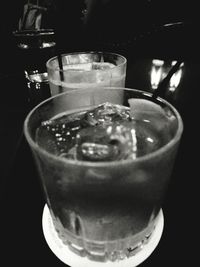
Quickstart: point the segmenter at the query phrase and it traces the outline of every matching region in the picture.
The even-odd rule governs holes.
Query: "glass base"
[[[45,204],[43,212],[42,220],[42,224],[44,236],[47,243],[49,247],[52,251],[61,261],[69,266],[74,267],[78,267],[82,266],[87,267],[94,267],[94,263],[96,267],[133,267],[137,266],[147,259],[155,249],[159,242],[162,235],[164,224],[164,218],[162,208],[159,212],[157,224],[152,234],[150,239],[137,254],[129,258],[115,262],[95,262],[85,257],[82,257],[74,253],[65,245],[63,243],[58,236],[53,224],[49,210],[46,204]]]

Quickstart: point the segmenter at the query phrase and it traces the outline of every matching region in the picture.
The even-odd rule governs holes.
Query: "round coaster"
[[[94,263],[96,267],[133,267],[137,266],[147,259],[157,246],[161,238],[164,226],[164,218],[162,208],[160,211],[157,224],[147,244],[145,244],[141,250],[135,255],[129,258],[115,262],[107,261],[109,262],[98,262],[90,260],[86,257],[82,257],[74,253],[65,245],[62,242],[58,236],[53,224],[49,210],[46,204],[45,204],[43,212],[42,220],[42,224],[44,236],[47,243],[49,247],[56,256],[64,263],[69,266],[74,267],[78,267],[82,266],[87,267],[94,267]]]

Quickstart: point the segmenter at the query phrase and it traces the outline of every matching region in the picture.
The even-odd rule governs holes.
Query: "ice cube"
[[[37,129],[36,136],[37,143],[47,151],[56,155],[65,157],[67,154],[67,157],[72,157],[71,153],[71,149],[72,149],[75,143],[75,141],[76,135],[79,130],[80,126],[80,120],[83,115],[81,112],[77,114],[64,115],[60,116],[57,118],[53,118],[49,120],[45,121],[42,122],[40,127]]]
[[[106,70],[114,68],[115,66],[114,64],[107,62],[93,62],[92,65],[92,69],[97,70]]]
[[[130,158],[135,158],[137,149],[137,141],[134,133],[133,132],[133,122],[129,122],[127,125],[126,123],[122,124],[114,123],[111,125],[91,127],[81,129],[77,135],[77,159],[81,160],[96,161],[107,161],[120,160]]]
[[[142,155],[153,151],[166,144],[171,139],[174,134],[174,130],[176,122],[175,121],[175,116],[167,110],[163,108],[158,104],[152,101],[144,99],[129,99],[128,101],[130,105],[130,115],[132,119],[140,123],[143,128],[137,130],[139,131],[139,136],[146,136],[140,143],[142,144],[143,148],[140,149],[140,154]]]
[[[130,119],[130,117],[129,108],[119,105],[107,102],[102,104],[101,104],[97,107],[87,112],[86,113],[81,122],[84,126],[106,125],[110,124],[114,122],[129,121]]]
[[[88,71],[92,70],[93,66],[92,67],[92,63],[81,63],[79,64],[68,64],[63,66],[63,70],[68,70],[72,71],[70,70],[74,71],[72,70],[77,71]]]
[[[130,131],[134,132],[133,131],[135,132],[135,137],[137,141],[136,153],[136,157],[140,157],[153,152],[160,148],[161,147],[166,143],[168,142],[168,138],[167,141],[163,132],[161,132],[150,123],[148,122],[150,121],[137,121],[136,119],[134,126],[134,128]]]

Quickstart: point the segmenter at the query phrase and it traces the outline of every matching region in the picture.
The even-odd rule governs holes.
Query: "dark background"
[[[47,12],[43,13],[42,23],[41,27],[46,28],[54,28],[57,36],[57,47],[61,52],[65,52],[81,50],[103,50],[103,49],[126,53],[133,54],[133,46],[136,56],[139,53],[147,53],[146,49],[152,51],[153,46],[143,41],[146,47],[142,49],[139,43],[136,50],[135,45],[140,41],[142,36],[147,36],[157,31],[164,25],[170,23],[183,22],[188,28],[189,37],[177,36],[173,35],[171,42],[168,41],[168,46],[171,47],[174,39],[178,40],[181,44],[178,49],[183,49],[181,46],[192,48],[198,40],[199,14],[198,1],[192,1],[170,0],[166,1],[154,0],[75,0],[40,0],[39,3],[47,8]],[[9,69],[9,73],[23,67],[17,59],[17,54],[15,42],[12,32],[18,28],[19,19],[22,17],[25,0],[17,0],[11,2],[7,1],[1,2],[0,31],[1,37],[0,48],[3,52],[1,61],[0,73],[6,73],[10,64],[12,60],[13,69]],[[86,3],[92,3],[87,20],[83,22],[83,10],[87,7]],[[160,47],[162,47],[162,37],[159,41],[161,42]],[[36,0],[32,0],[32,3],[36,2]],[[182,37],[183,42],[179,41]]]

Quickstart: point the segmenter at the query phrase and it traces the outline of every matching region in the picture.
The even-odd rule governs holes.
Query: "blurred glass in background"
[[[23,62],[23,66],[28,88],[29,90],[30,100],[32,105],[36,104],[42,100],[46,99],[49,95],[48,77],[46,67],[46,62],[48,59],[56,54],[55,26],[54,24],[55,18],[54,20],[55,11],[51,1],[41,0],[28,0],[24,5],[18,22],[17,27],[13,32],[17,49],[18,49],[19,57]]]

